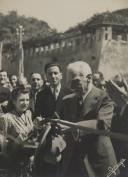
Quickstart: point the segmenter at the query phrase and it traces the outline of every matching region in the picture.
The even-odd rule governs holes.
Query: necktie
[[[56,101],[57,97],[57,91],[55,87],[53,90],[53,95]]]
[[[77,106],[77,119],[79,122],[82,118],[83,110],[83,97],[78,97]]]

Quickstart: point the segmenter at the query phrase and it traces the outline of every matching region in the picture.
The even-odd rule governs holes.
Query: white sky
[[[79,23],[86,20],[86,19],[90,17],[94,14],[99,12],[103,12],[107,10],[111,11],[124,8],[128,8],[128,0],[0,0],[0,12],[1,12],[5,14],[12,10],[17,10],[18,14],[23,15],[34,17],[38,18],[38,19],[46,21],[50,26],[50,27],[55,28],[59,31],[63,31],[68,29],[69,27],[74,26],[78,23]]]

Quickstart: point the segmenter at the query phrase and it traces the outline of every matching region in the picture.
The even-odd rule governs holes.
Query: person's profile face
[[[21,93],[17,96],[16,100],[13,101],[15,108],[18,112],[22,113],[26,111],[28,109],[29,105],[29,93]]]
[[[123,85],[122,78],[120,75],[116,75],[118,76],[115,76],[114,80],[116,84],[120,87],[124,86]]]
[[[94,74],[93,77],[93,84],[98,87],[99,87],[101,80],[99,74]]]
[[[46,72],[47,79],[51,86],[55,87],[56,86],[60,84],[62,79],[62,74],[58,66],[51,66],[53,67],[49,67]]]

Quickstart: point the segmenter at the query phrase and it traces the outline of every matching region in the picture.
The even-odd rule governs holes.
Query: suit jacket
[[[37,116],[41,116],[47,118],[47,117],[49,118],[53,117],[55,111],[59,112],[57,111],[61,108],[60,107],[62,100],[63,97],[68,94],[71,93],[68,89],[62,88],[61,89],[57,99],[56,101],[55,98],[53,95],[50,87],[47,87],[37,94],[37,96],[35,110],[35,117]],[[44,158],[44,151],[45,147],[41,147],[38,151],[38,152],[35,159],[35,176],[41,177],[45,176],[46,177],[51,177],[49,176],[55,177],[57,177],[56,176],[58,169],[59,164],[52,164],[45,162],[43,156]]]
[[[35,107],[37,95],[39,92],[43,90],[43,87],[41,88],[37,91],[35,92],[31,87],[30,94],[30,109],[34,115],[35,109]]]
[[[73,138],[72,133],[67,133],[65,137],[65,138],[67,142],[67,147],[63,155],[63,160],[61,170],[61,176],[72,177],[84,177],[88,174],[89,177],[105,177],[107,176],[108,168],[109,166],[113,166],[116,164],[116,160],[113,148],[109,137],[95,135],[91,134],[87,135],[87,134],[81,137],[77,143]],[[83,125],[85,120],[92,120],[89,126],[90,128],[93,123],[93,122],[97,122],[97,129],[108,129],[110,128],[113,111],[113,104],[109,99],[105,92],[95,87],[93,87],[91,91],[87,96],[84,101],[83,105],[83,109],[81,111],[81,115],[78,116],[77,111],[78,110],[77,97],[75,94],[71,94],[67,96],[64,97],[61,107],[60,111],[60,115],[62,119],[70,121],[75,122],[83,121]]]
[[[60,107],[62,100],[63,97],[68,94],[71,93],[68,89],[61,88],[60,92],[56,101],[53,95],[50,87],[47,87],[45,88],[40,92],[37,95],[37,97],[35,107],[35,117],[40,116],[45,117],[49,117],[49,118],[53,116],[55,111],[57,111],[61,108]]]
[[[0,103],[4,102],[5,101],[10,99],[10,95],[11,93],[9,89],[10,88],[8,88],[1,86],[0,87]]]

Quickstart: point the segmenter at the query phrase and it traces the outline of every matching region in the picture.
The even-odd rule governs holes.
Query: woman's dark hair
[[[25,87],[19,87],[15,89],[14,89],[11,94],[11,100],[17,100],[15,99],[19,96],[18,95],[22,93],[25,94],[27,93],[30,94],[30,88],[28,87],[23,88]]]
[[[7,108],[7,112],[9,112],[15,109],[15,107],[13,101],[15,101],[19,95],[20,94],[22,93],[25,94],[27,93],[30,94],[30,88],[29,87],[27,88],[17,88],[12,91],[11,95]]]

